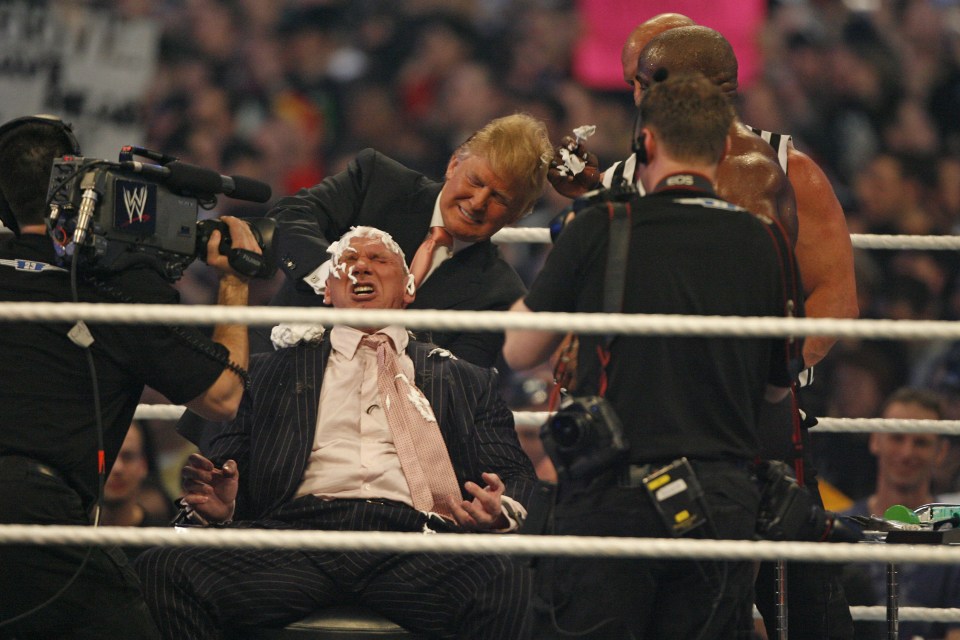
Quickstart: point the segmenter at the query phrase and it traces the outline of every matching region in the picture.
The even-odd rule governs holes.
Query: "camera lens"
[[[582,419],[579,416],[557,415],[551,423],[551,429],[554,440],[559,448],[568,449],[575,447],[582,438],[584,431],[584,425],[580,423]]]

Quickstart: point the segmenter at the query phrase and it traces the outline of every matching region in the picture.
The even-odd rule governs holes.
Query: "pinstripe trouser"
[[[326,605],[348,602],[360,603],[417,633],[440,637],[507,640],[526,637],[531,582],[528,568],[511,558],[494,556],[455,556],[447,554],[387,554],[383,553],[166,547],[152,549],[142,554],[136,563],[147,603],[165,638],[220,638],[224,629],[246,626],[281,626],[297,620]],[[239,527],[377,531],[421,531],[427,520],[423,514],[405,505],[354,500],[323,501],[308,495],[282,506],[270,520],[234,524]]]

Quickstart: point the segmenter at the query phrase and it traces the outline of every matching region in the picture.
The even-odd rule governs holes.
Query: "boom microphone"
[[[266,183],[243,176],[223,176],[212,170],[178,161],[174,161],[164,166],[148,164],[135,161],[119,162],[121,168],[159,179],[167,184],[171,190],[180,193],[185,193],[203,196],[221,193],[236,199],[261,203],[267,202],[272,194],[271,187]]]
[[[260,203],[264,203],[270,200],[272,193],[270,185],[266,183],[244,176],[236,175],[238,176],[220,176],[222,181],[224,194],[235,199]]]

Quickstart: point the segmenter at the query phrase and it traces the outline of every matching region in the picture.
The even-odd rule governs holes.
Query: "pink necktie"
[[[417,288],[439,264],[450,256],[453,243],[452,237],[444,227],[436,226],[431,228],[428,235],[416,252],[410,264],[410,270],[414,277],[414,281]]]
[[[363,337],[362,344],[376,349],[378,366],[378,390],[402,468],[412,496],[414,508],[426,512],[432,511],[453,520],[449,502],[451,498],[459,502],[462,498],[457,479],[438,425],[427,400],[422,393],[400,370],[398,359],[388,337],[383,334],[374,334]]]

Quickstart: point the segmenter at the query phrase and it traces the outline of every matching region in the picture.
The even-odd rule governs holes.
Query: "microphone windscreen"
[[[166,182],[172,191],[200,195],[211,195],[224,192],[221,177],[217,172],[197,166],[175,161],[165,166],[171,172]]]
[[[233,188],[230,192],[226,192],[227,195],[235,199],[260,203],[264,203],[270,200],[272,193],[270,185],[264,182],[243,176],[232,176]]]

